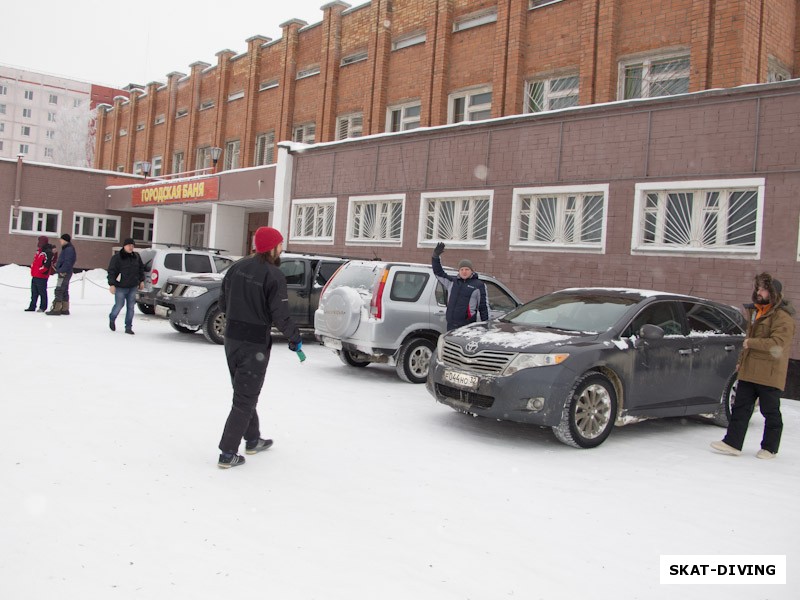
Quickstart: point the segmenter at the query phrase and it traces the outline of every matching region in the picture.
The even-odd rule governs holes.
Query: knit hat
[[[62,234],[59,238],[69,243],[70,241],[71,243],[71,238],[70,234],[66,233]]]
[[[129,245],[135,245],[135,240],[132,238],[125,238],[123,242],[123,246]]]
[[[462,259],[459,263],[458,265],[458,269],[464,268],[468,268],[474,272],[474,269],[473,264],[470,260],[466,259]]]
[[[49,243],[49,238],[46,236],[39,236],[37,242],[37,247],[40,248]]]
[[[263,253],[271,251],[283,242],[283,237],[279,231],[271,227],[259,227],[256,232],[254,238],[255,246],[257,253]]]

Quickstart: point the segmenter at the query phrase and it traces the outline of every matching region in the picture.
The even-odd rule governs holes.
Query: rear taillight
[[[156,269],[152,269],[151,274],[151,283],[155,286],[158,282],[159,277],[159,273]]]
[[[375,318],[378,319],[382,318],[382,297],[385,287],[386,281],[388,277],[389,271],[388,269],[384,269],[382,274],[373,293],[370,305],[370,315]]]

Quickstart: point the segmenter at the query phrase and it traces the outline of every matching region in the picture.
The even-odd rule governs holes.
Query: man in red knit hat
[[[285,277],[279,268],[284,239],[279,231],[271,227],[261,227],[255,232],[254,241],[256,253],[236,262],[225,272],[218,306],[226,315],[224,347],[233,387],[233,402],[219,445],[220,453],[218,465],[221,469],[242,465],[246,459],[238,453],[240,443],[244,438],[246,454],[255,454],[269,448],[273,440],[261,438],[259,419],[256,408],[264,381],[272,344],[271,327],[276,326],[289,341],[290,351],[301,352],[302,342],[298,327],[290,315]]]

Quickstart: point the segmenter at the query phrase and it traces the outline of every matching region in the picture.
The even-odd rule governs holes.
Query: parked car
[[[154,314],[158,292],[171,277],[189,274],[211,274],[221,272],[234,262],[235,258],[221,255],[221,250],[164,244],[164,248],[153,248],[137,250],[145,266],[145,283],[144,290],[138,291],[136,297],[137,305],[144,314]]]
[[[201,330],[208,341],[219,344],[224,343],[225,315],[217,306],[224,273],[170,278],[156,296],[156,314],[169,318],[171,326],[178,332],[190,334]],[[331,276],[347,259],[343,257],[282,253],[280,268],[286,277],[289,303],[293,318],[301,328],[313,328],[313,316],[319,301],[320,291]]]
[[[700,298],[648,291],[590,288],[564,290],[540,297],[498,319],[457,329],[440,338],[426,389],[441,403],[475,415],[551,427],[558,441],[580,448],[597,447],[608,437],[614,427],[650,418],[702,414],[726,426],[734,391],[736,361],[744,339],[745,321],[735,308]]]
[[[315,336],[324,345],[334,351],[347,366],[364,367],[372,363],[383,363],[395,366],[400,379],[413,383],[424,383],[427,377],[431,356],[440,335],[446,331],[446,290],[434,276],[430,265],[397,262],[373,261],[351,261],[338,270],[326,286],[314,318]],[[481,274],[479,279],[486,284],[490,316],[499,316],[518,306],[520,302],[508,288],[493,277]],[[456,274],[454,269],[446,269],[447,273]]]

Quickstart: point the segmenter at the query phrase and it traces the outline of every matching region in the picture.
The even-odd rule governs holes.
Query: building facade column
[[[317,112],[316,127],[318,141],[326,141],[335,139],[337,101],[341,56],[342,12],[351,6],[338,0],[322,6],[323,15],[322,26],[323,30],[321,70],[320,76],[323,88],[322,101]]]
[[[448,95],[447,83],[449,70],[449,57],[452,43],[454,4],[453,0],[430,0],[431,8],[427,37],[427,75],[423,89],[420,122],[421,126],[433,126],[446,124],[448,109],[447,105]]]
[[[174,172],[173,157],[175,144],[174,135],[176,106],[177,90],[177,82],[186,75],[179,72],[172,72],[167,75],[167,105],[165,111],[165,121],[164,125],[166,128],[165,137],[164,158],[163,156],[164,174]]]
[[[245,85],[245,114],[242,143],[240,151],[242,166],[255,166],[255,148],[257,103],[260,81],[261,48],[264,44],[269,43],[272,39],[261,36],[254,36],[246,40],[248,45],[247,56],[248,64],[247,77]]]
[[[523,104],[524,82],[524,55],[528,8],[528,0],[499,0],[498,8],[494,54],[494,66],[492,90],[492,117],[497,117],[520,113]]]
[[[197,168],[197,150],[196,145],[197,135],[198,111],[200,100],[201,79],[202,71],[209,67],[210,63],[200,62],[195,62],[190,65],[191,72],[190,76],[192,89],[189,111],[189,124],[188,137],[186,147],[186,162],[189,171]]]
[[[292,133],[296,84],[297,60],[297,49],[299,38],[298,31],[308,23],[298,19],[293,19],[281,24],[282,31],[281,73],[279,87],[281,91],[279,112],[280,120],[276,134],[276,140],[292,140]]]

